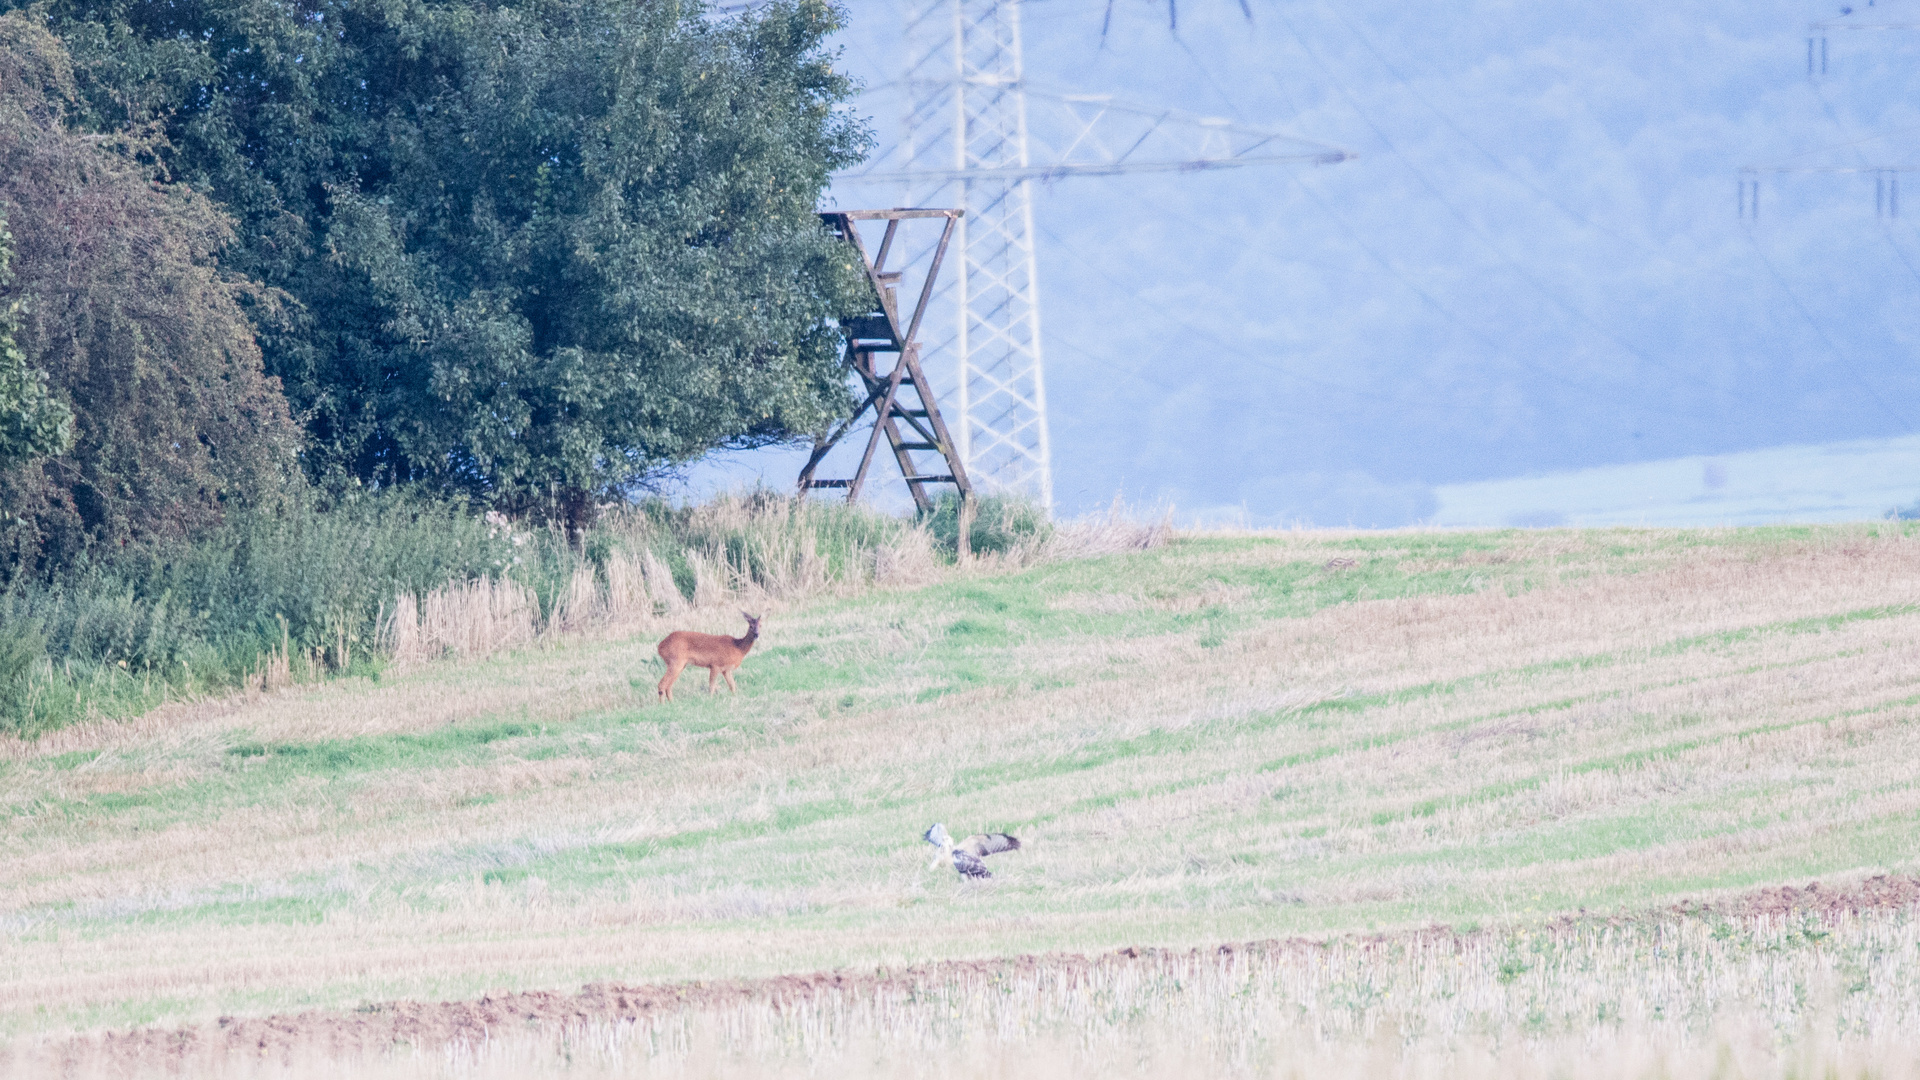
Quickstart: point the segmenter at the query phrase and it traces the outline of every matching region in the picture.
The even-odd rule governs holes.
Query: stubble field
[[[695,671],[672,706],[651,700],[661,622],[550,642],[506,656],[164,711],[0,747],[0,1029],[10,1061],[162,1065],[161,1039],[72,1037],[142,1028],[203,1049],[250,1016],[390,1016],[394,1004],[683,983],[838,970],[840,983],[782,996],[775,984],[681,1007],[560,1007],[539,1024],[375,1029],[383,1068],[434,1073],[753,1071],[906,1059],[930,1075],[1020,1075],[1045,1060],[1071,1072],[1097,1060],[1177,1073],[1194,1061],[1255,1074],[1582,1070],[1597,1039],[1615,1048],[1609,1075],[1750,1060],[1747,1076],[1818,1061],[1898,1073],[1920,1062],[1920,954],[1910,878],[1920,826],[1920,530],[1894,523],[1821,529],[1334,533],[1183,537],[1152,551],[1013,569],[957,570],[921,586],[773,604],[736,698],[707,698]],[[919,835],[931,822],[1022,837],[979,886],[930,868]],[[1813,882],[1864,902],[1743,906],[1756,888]],[[315,1066],[336,1049],[286,1038],[267,1057]],[[738,633],[733,612],[714,607],[670,624]],[[1036,955],[1050,960],[941,968],[936,962]]]

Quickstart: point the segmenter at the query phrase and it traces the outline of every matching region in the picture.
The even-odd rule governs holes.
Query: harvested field
[[[801,1070],[848,1066],[848,1051],[883,1044],[879,1065],[1082,1047],[1059,1065],[1110,1068],[1114,1048],[1145,1047],[1173,1064],[1204,1065],[1210,1073],[1269,1074],[1302,1064],[1301,1042],[1319,1049],[1391,1044],[1393,1064],[1476,1065],[1576,1039],[1636,1040],[1671,1053],[1727,1045],[1732,1027],[1773,1047],[1819,1023],[1842,1033],[1826,1051],[1920,1047],[1910,1036],[1920,1019],[1920,878],[1881,876],[1837,886],[1780,887],[1632,916],[1562,916],[1540,925],[1462,932],[1446,928],[1170,949],[1128,948],[1097,956],[1051,954],[802,975],[647,985],[596,984],[572,993],[510,992],[468,1002],[399,1002],[261,1018],[226,1017],[202,1026],[106,1033],[38,1045],[11,1064],[64,1075],[211,1074],[338,1068],[428,1076],[529,1070],[570,1076],[576,1067],[613,1073],[775,1065]]]
[[[12,1047],[155,1045],[175,1036],[93,1034],[189,1030],[210,1047],[221,1017],[244,1043],[280,1016],[356,1016],[345,1045],[388,1045],[404,1020],[437,1045],[453,1022],[422,1001],[543,1002],[614,1055],[685,1068],[703,1038],[719,1071],[752,1024],[836,1051],[879,1036],[896,983],[863,984],[815,1033],[753,988],[629,1052],[637,1020],[592,1011],[579,989],[724,983],[809,972],[869,973],[1026,955],[1105,956],[1084,970],[1143,987],[1136,962],[1217,964],[1219,944],[1333,935],[1356,984],[1427,997],[1422,948],[1474,975],[1429,1012],[1303,997],[1299,944],[1262,946],[1260,1006],[1289,1018],[1194,1026],[1216,1006],[1137,1003],[1137,1037],[1185,1062],[1181,1031],[1327,1031],[1324,1066],[1416,1014],[1485,1040],[1529,1021],[1510,988],[1585,964],[1617,1006],[1671,1000],[1615,1034],[1691,1053],[1714,1024],[1773,1025],[1777,1007],[1702,986],[1752,987],[1756,964],[1812,994],[1840,953],[1914,969],[1908,910],[1920,817],[1920,533],[1891,523],[1820,529],[1343,534],[1184,538],[1154,551],[954,575],[929,584],[772,610],[738,696],[653,703],[653,637],[550,644],[494,659],[157,713],[1,747],[0,1028]],[[1077,1036],[1066,975],[1037,976],[1026,1012],[953,1011],[1028,1031],[1028,1042],[971,1043],[938,1024],[900,1044],[992,1054],[1039,1039],[1073,1061]],[[981,886],[929,870],[919,833],[932,821],[1022,836]],[[1897,977],[1793,1017],[1869,1017],[1844,1054],[1906,1053],[1876,1040],[1915,1013]],[[1539,1038],[1581,1038],[1583,1008],[1541,981]],[[1566,965],[1502,966],[1511,941],[1568,941]],[[1700,964],[1636,989],[1629,972],[1670,954],[1665,933]],[[707,609],[679,625],[733,632],[733,613]],[[1647,921],[1684,900],[1716,906]],[[1121,948],[1173,950],[1119,961]]]

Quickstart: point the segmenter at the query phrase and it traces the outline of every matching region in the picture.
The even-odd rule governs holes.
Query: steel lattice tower
[[[969,473],[987,489],[1025,493],[1052,507],[1052,479],[1033,234],[1031,178],[1015,175],[932,180],[909,187],[903,205],[956,205],[966,211],[957,236],[957,267],[945,299],[951,319],[950,337],[933,328],[927,351],[943,369],[951,356],[958,402],[958,449]],[[1018,0],[917,0],[905,24],[908,56],[905,156],[908,169],[925,174],[1026,170],[1030,165]]]
[[[920,347],[942,396],[958,400],[956,452],[975,485],[990,490],[1025,493],[1052,507],[1052,477],[1034,240],[1032,183],[1037,180],[1286,164],[1332,164],[1352,159],[1350,152],[1276,131],[1170,109],[1122,102],[1107,94],[1062,93],[1029,87],[1024,80],[1019,0],[911,0],[904,22],[905,78],[899,82],[907,103],[902,142],[869,162],[835,175],[836,185],[892,185],[902,207],[956,207],[964,211],[952,251],[957,270],[934,292]],[[1030,136],[1029,105],[1038,110],[1039,130]]]

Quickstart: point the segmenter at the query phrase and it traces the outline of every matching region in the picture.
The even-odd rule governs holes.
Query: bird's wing
[[[953,863],[955,868],[963,877],[972,878],[990,878],[992,875],[978,858],[963,850],[956,848],[953,852]]]
[[[1005,833],[984,833],[970,836],[955,846],[959,849],[963,849],[975,856],[982,857],[996,853],[1020,849],[1021,843],[1017,838]]]

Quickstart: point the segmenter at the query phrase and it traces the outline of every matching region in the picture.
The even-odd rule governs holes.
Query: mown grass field
[[[495,659],[164,710],[135,722],[77,727],[6,747],[0,761],[0,1032],[15,1040],[95,1029],[619,981],[700,979],[1060,950],[1082,952],[1444,924],[1461,930],[1576,912],[1632,911],[1759,885],[1914,869],[1920,850],[1920,528],[1889,524],[1764,530],[1331,533],[1185,537],[1157,550],[1008,571],[956,572],[935,584],[774,607],[736,698],[707,698],[694,671],[671,706],[652,701],[658,624],[628,635],[563,640]],[[933,822],[1018,833],[1026,849],[989,860],[997,878],[976,886],[929,866],[918,834]],[[731,612],[712,609],[672,624],[738,632]]]

